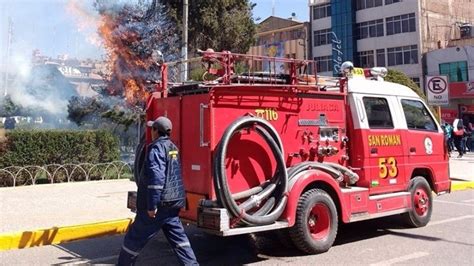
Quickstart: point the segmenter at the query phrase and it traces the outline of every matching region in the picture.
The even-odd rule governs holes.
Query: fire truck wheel
[[[295,225],[290,230],[290,236],[297,248],[308,254],[316,254],[328,251],[333,244],[337,234],[338,226],[338,220],[336,207],[331,197],[324,190],[318,189],[312,189],[302,195],[298,203]]]
[[[409,190],[411,194],[412,208],[409,212],[402,215],[406,223],[411,227],[422,227],[426,225],[430,221],[432,212],[432,206],[433,202],[432,197],[432,192],[430,187],[428,183],[424,177],[418,176],[413,178],[410,182],[409,186]]]

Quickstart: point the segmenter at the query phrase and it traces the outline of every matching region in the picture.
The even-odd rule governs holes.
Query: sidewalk
[[[450,175],[452,179],[459,180],[470,181],[474,181],[474,152],[469,152],[466,154],[461,158],[456,158],[458,153],[457,152],[453,152],[451,153],[450,164]]]
[[[136,190],[136,184],[128,180],[115,180],[113,181],[100,181],[28,186],[11,188],[0,188],[0,251],[4,250],[37,246],[67,242],[69,241],[125,232],[135,214],[126,208],[127,191]],[[450,158],[450,172],[453,182],[452,191],[470,188],[474,188],[474,153],[469,153],[461,159]]]
[[[466,189],[470,188],[474,188],[474,152],[469,152],[461,158],[457,158],[457,152],[452,152],[450,160],[450,176],[452,181],[451,190],[453,191]]]
[[[21,187],[0,188],[0,251],[13,248],[36,246],[87,238],[94,235],[106,235],[125,231],[127,226],[134,214],[126,207],[127,191],[136,189],[135,183],[127,180],[99,181],[28,186]],[[87,225],[100,222],[100,229],[97,225]]]

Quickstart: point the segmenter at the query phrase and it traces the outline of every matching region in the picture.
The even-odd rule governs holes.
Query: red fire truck
[[[442,129],[422,99],[410,89],[401,85],[383,81],[384,68],[362,69],[354,68],[350,62],[343,63],[341,78],[317,76],[313,61],[254,56],[202,50],[202,61],[206,68],[203,82],[170,85],[167,80],[167,63],[161,64],[162,79],[145,106],[147,121],[165,115],[173,121],[172,139],[180,149],[183,176],[187,193],[187,205],[180,215],[208,233],[226,236],[274,230],[289,237],[298,249],[310,254],[325,252],[332,246],[336,236],[339,222],[346,223],[400,214],[412,228],[425,226],[431,218],[433,203],[433,192],[439,195],[450,191],[448,160]],[[138,153],[136,165],[138,179],[145,150]],[[236,72],[236,64],[247,66],[241,74]],[[133,206],[133,193],[129,193],[129,203]],[[147,143],[151,137],[147,131]]]

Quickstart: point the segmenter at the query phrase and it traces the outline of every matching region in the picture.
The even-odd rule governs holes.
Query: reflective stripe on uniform
[[[138,256],[139,254],[139,252],[135,252],[129,249],[123,245],[122,244],[122,249],[128,253],[134,256]]]
[[[190,248],[190,243],[188,242],[185,242],[177,244],[177,247],[184,247],[189,246]]]
[[[147,188],[150,189],[162,189],[165,187],[162,185],[148,185]]]
[[[172,150],[167,153],[170,155],[177,155],[178,153],[178,151],[176,150]]]

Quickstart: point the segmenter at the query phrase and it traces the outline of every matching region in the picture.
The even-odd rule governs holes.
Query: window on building
[[[323,56],[321,57],[314,57],[314,61],[316,62],[317,70],[317,72],[325,72],[332,71],[333,69],[333,65],[332,56]]]
[[[367,68],[374,67],[374,51],[372,50],[368,51],[362,51],[357,53],[357,55],[359,66],[363,68]]]
[[[401,0],[385,0],[385,5],[389,5],[395,3],[401,2]]]
[[[323,5],[313,6],[313,18],[314,20],[323,18],[331,16],[331,5],[329,4],[325,4]]]
[[[415,100],[405,100],[405,99],[401,101],[408,129],[417,130],[437,131],[438,130],[433,118],[428,111],[421,101]]]
[[[371,128],[393,128],[393,123],[392,118],[387,100],[385,98],[365,97],[363,99],[364,105],[368,120],[369,126]]]
[[[386,18],[386,25],[387,35],[391,35],[408,32],[415,32],[416,28],[415,13],[410,13],[412,14],[407,14],[398,16],[390,17]]]
[[[383,4],[383,0],[356,0],[356,10],[360,10],[375,7],[382,6]]]
[[[359,23],[356,24],[357,39],[362,39],[376,37],[384,36],[384,26],[383,19],[378,19],[380,20],[376,20]]]
[[[387,48],[387,54],[388,66],[400,65],[409,64],[418,64],[418,50],[417,45],[412,45],[410,46],[397,47],[391,48]]]
[[[314,46],[319,46],[329,44],[331,43],[331,29],[326,29],[322,30],[314,31]]]
[[[468,73],[467,61],[458,61],[460,62],[455,62],[445,63],[439,64],[439,71],[441,75],[447,75],[449,79],[449,82],[458,82],[467,81],[469,80]]]
[[[418,77],[411,77],[411,80],[416,83],[419,88],[420,86],[421,82],[420,84],[420,78]]]
[[[376,58],[377,62],[376,62],[378,67],[384,67],[386,66],[385,57],[385,49],[377,49],[376,52]]]

